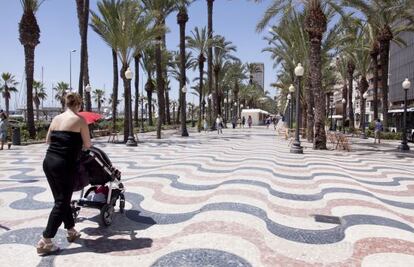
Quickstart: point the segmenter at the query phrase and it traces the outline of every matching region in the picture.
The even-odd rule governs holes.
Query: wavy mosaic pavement
[[[149,135],[141,136],[141,142],[137,148],[127,148],[123,145],[106,144],[104,139],[96,140],[96,145],[102,148],[121,172],[127,190],[125,215],[116,213],[112,227],[99,227],[99,210],[82,208],[77,226],[83,236],[78,243],[69,244],[65,241],[63,229],[59,231],[56,242],[64,249],[58,254],[46,257],[37,257],[34,246],[45,224],[52,204],[50,191],[41,168],[46,145],[33,145],[0,152],[0,251],[0,266],[74,266],[97,265],[173,267],[177,266],[270,266],[414,266],[414,154],[400,154],[393,150],[393,144],[375,146],[354,140],[354,152],[348,153],[337,151],[314,151],[305,143],[305,153],[301,155],[290,154],[287,142],[266,128],[226,130],[223,136],[212,133],[194,134],[185,139],[173,134],[162,140],[157,140]],[[339,217],[337,224],[315,221],[316,214]]]

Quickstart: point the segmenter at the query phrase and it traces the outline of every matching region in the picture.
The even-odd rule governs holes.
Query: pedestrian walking
[[[49,254],[58,251],[59,247],[54,244],[51,239],[54,238],[62,222],[67,230],[67,238],[68,242],[73,242],[80,237],[80,233],[75,230],[75,224],[70,203],[72,195],[74,183],[74,178],[76,170],[76,163],[80,154],[82,147],[89,148],[91,144],[87,122],[78,115],[82,102],[80,95],[76,93],[68,93],[65,99],[67,110],[53,119],[49,128],[46,141],[49,144],[43,164],[43,169],[45,173],[54,198],[54,205],[49,216],[46,228],[43,233],[41,238],[37,244],[37,254],[42,255]]]
[[[374,145],[376,142],[378,138],[378,142],[380,145],[381,141],[381,133],[383,130],[383,126],[380,120],[381,119],[377,119],[375,123],[374,136]]]
[[[232,119],[232,125],[233,129],[235,129],[237,125],[237,119],[238,118],[234,117]]]
[[[247,122],[248,123],[248,127],[251,128],[252,126],[252,117],[249,115]]]
[[[244,116],[243,115],[242,122],[242,126],[244,129],[246,122],[246,120]]]
[[[208,129],[208,124],[206,118],[204,118],[203,121],[203,128],[206,133],[207,133]]]
[[[7,136],[8,122],[7,115],[3,112],[1,113],[0,114],[0,150],[3,150],[4,144],[7,143]],[[9,147],[10,149],[10,146]]]
[[[217,132],[218,134],[222,133],[220,134],[224,133],[222,131],[223,123],[222,119],[220,115],[218,115],[216,119],[216,124]]]

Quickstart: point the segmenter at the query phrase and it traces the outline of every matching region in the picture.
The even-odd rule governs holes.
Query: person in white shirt
[[[222,130],[222,119],[220,115],[218,115],[216,121],[216,126],[218,134],[223,133]]]

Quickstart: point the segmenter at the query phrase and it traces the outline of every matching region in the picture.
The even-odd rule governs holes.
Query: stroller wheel
[[[122,194],[120,194],[120,198],[119,209],[120,213],[124,214],[122,213],[124,213],[125,205],[125,196]]]
[[[100,212],[101,218],[101,219],[104,225],[107,226],[111,225],[112,221],[113,213],[113,206],[111,205],[105,204],[101,209],[101,214]]]

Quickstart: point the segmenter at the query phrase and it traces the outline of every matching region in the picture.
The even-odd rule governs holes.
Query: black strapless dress
[[[79,157],[82,147],[82,141],[81,134],[77,132],[63,131],[52,131],[50,137],[50,144],[43,162],[43,169],[45,173],[54,198],[54,206],[50,214],[46,229],[43,233],[44,238],[54,238],[59,227],[63,222],[66,229],[71,229],[74,225],[74,221],[71,210],[70,203],[72,195],[74,176],[76,169],[76,163]]]

